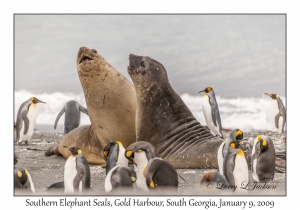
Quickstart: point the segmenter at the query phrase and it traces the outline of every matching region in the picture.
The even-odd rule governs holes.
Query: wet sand
[[[66,195],[62,192],[58,191],[46,191],[47,187],[54,183],[63,181],[64,166],[66,159],[62,156],[56,156],[46,157],[44,154],[47,148],[54,144],[58,143],[63,136],[63,133],[56,133],[35,131],[28,146],[22,145],[20,146],[16,144],[14,150],[18,157],[19,157],[15,167],[20,166],[25,167],[31,175],[34,185],[36,193],[33,195]],[[274,179],[266,184],[262,183],[254,184],[250,171],[249,172],[250,179],[248,185],[244,185],[245,189],[240,190],[228,189],[216,189],[222,187],[213,185],[200,187],[199,183],[201,178],[206,171],[217,171],[217,169],[177,169],[179,176],[179,186],[178,191],[156,192],[145,193],[141,191],[133,183],[133,190],[129,191],[119,192],[118,195],[170,195],[238,195],[286,195],[286,173],[276,171]],[[105,193],[104,186],[106,170],[100,166],[96,165],[90,165],[91,175],[91,186],[92,190],[86,194],[93,195],[112,195]],[[273,139],[276,152],[286,151],[285,134],[278,134],[267,134]],[[258,134],[265,134],[267,133],[249,132],[251,133],[244,132],[244,139],[252,143]],[[228,130],[223,133],[225,138],[229,135],[230,131]],[[19,195],[23,192],[15,191],[15,195]]]

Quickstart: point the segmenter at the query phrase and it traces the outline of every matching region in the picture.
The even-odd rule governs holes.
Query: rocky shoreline
[[[18,157],[18,161],[15,166],[21,166],[27,169],[31,175],[37,195],[63,195],[63,192],[52,192],[46,191],[47,187],[56,182],[63,181],[64,166],[66,159],[62,156],[56,156],[46,157],[44,154],[47,148],[54,144],[59,143],[63,136],[63,133],[41,132],[36,130],[34,133],[28,146],[20,145],[15,144],[14,151]],[[199,183],[201,178],[206,171],[217,171],[217,169],[177,169],[179,176],[179,187],[177,192],[161,192],[161,195],[244,195],[286,195],[286,179],[285,166],[280,171],[276,170],[274,180],[267,183],[262,183],[254,184],[250,171],[249,170],[250,183],[245,183],[244,188],[245,188],[244,192],[238,194],[231,189],[218,189],[223,187],[221,186],[200,187]],[[104,190],[104,182],[106,174],[105,168],[97,165],[90,165],[91,175],[91,188],[94,190],[88,194],[93,195],[107,195]],[[281,134],[256,132],[244,132],[244,139],[253,144],[254,139],[260,134],[268,135],[272,138],[275,147],[276,153],[285,153],[286,149],[286,138],[285,133]],[[156,195],[158,194],[145,193],[138,190],[134,184],[133,191],[127,191],[118,195]],[[230,130],[224,130],[223,134],[225,138],[229,135]],[[20,193],[16,191],[14,195],[19,195]]]

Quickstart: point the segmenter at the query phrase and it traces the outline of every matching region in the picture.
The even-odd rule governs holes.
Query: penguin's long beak
[[[267,95],[271,97],[272,96],[268,93],[264,93]]]
[[[70,147],[68,146],[62,146],[65,148],[70,149]]]
[[[47,103],[40,100],[36,101],[39,103],[45,103],[45,104]]]
[[[135,161],[133,157],[131,160],[137,167],[137,163]]]
[[[202,90],[197,93],[205,92],[205,90]]]

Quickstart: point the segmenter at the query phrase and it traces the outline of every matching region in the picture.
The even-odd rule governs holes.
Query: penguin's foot
[[[25,142],[25,146],[29,146],[28,140],[26,141]]]

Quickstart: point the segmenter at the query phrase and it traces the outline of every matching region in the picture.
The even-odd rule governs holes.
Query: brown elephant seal
[[[136,131],[137,141],[148,141],[155,147],[160,157],[172,164],[176,168],[218,168],[217,157],[217,151],[223,140],[219,137],[215,137],[197,121],[189,109],[178,95],[173,89],[169,82],[166,70],[162,64],[152,58],[145,56],[137,56],[130,53],[129,60],[128,72],[133,81],[137,96]]]
[[[49,148],[45,153],[46,156],[62,154],[66,158],[72,154],[64,146],[75,146],[81,148],[86,156],[88,163],[95,164],[105,165],[103,150],[106,145],[113,141],[120,141],[126,147],[136,141],[135,128],[136,97],[135,90],[131,83],[103,58],[96,50],[85,47],[81,47],[78,52],[77,61],[77,68],[78,74],[83,90],[91,124],[90,126],[83,126],[73,130],[62,138],[59,145],[55,145]]]

